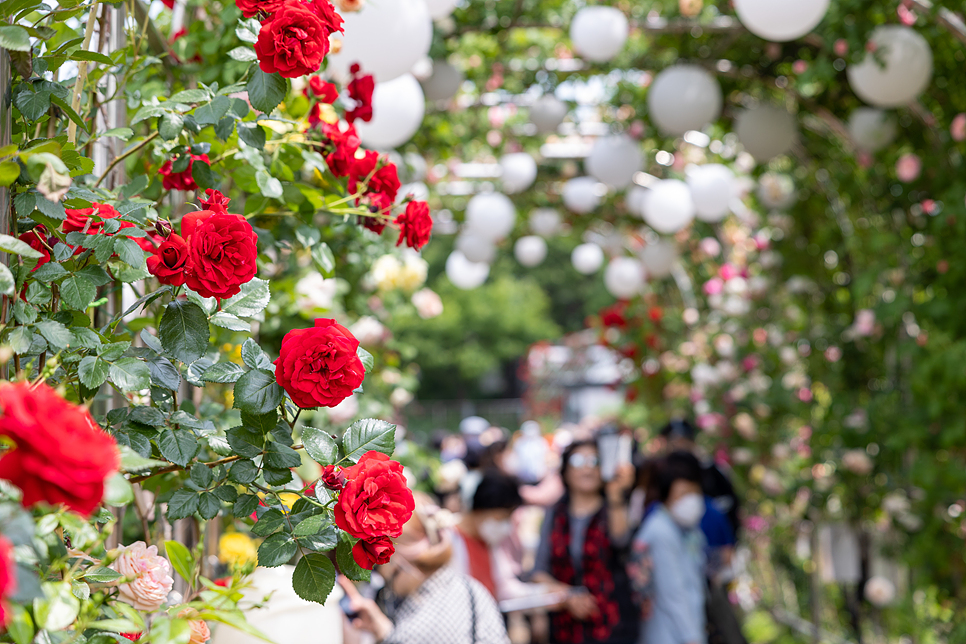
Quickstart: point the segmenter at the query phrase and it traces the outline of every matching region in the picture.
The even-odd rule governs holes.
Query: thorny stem
[[[141,475],[130,478],[128,482],[137,483],[162,474],[181,471],[186,471],[187,467],[176,465],[171,465],[159,469],[151,473]],[[244,457],[239,455],[235,455],[208,462],[201,463],[211,468],[221,465],[239,460]],[[290,449],[297,450],[304,449],[304,445],[295,445]]]
[[[117,165],[129,156],[137,152],[142,149],[155,138],[159,135],[159,131],[155,131],[143,141],[134,147],[118,156],[111,162],[103,174],[98,179],[94,185],[96,189],[101,183]]]

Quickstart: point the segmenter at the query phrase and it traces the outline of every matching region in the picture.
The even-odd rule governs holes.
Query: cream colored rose
[[[211,637],[210,629],[205,621],[201,619],[190,619],[197,615],[197,611],[189,608],[181,611],[178,616],[182,618],[188,618],[191,631],[191,635],[189,640],[189,644],[205,644]]]
[[[431,319],[443,314],[443,302],[438,294],[428,288],[424,288],[415,292],[412,296],[411,300],[416,309],[419,316],[423,319]]]
[[[364,5],[364,0],[335,0],[335,3],[341,13],[356,12],[360,10]]]
[[[117,559],[109,566],[123,576],[133,580],[119,585],[119,598],[139,610],[149,612],[157,610],[165,601],[173,586],[172,570],[168,560],[158,554],[157,546],[148,547],[142,540],[126,546],[119,547]]]

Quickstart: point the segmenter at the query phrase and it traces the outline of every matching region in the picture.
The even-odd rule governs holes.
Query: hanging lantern
[[[722,105],[722,95],[720,86],[714,76],[702,67],[681,64],[672,66],[660,72],[653,81],[648,91],[647,103],[651,120],[662,133],[671,136],[679,136],[690,130],[701,130],[720,116]]]
[[[694,219],[695,209],[690,190],[685,182],[675,179],[657,181],[651,188],[644,200],[642,214],[646,223],[657,232],[665,234],[673,234],[683,229]]]
[[[798,132],[794,117],[787,110],[770,105],[761,105],[738,114],[736,119],[735,131],[741,144],[759,163],[789,152],[797,140]]]
[[[629,24],[624,14],[617,8],[605,6],[590,6],[580,9],[574,17],[570,27],[570,37],[576,51],[581,57],[594,62],[605,62],[615,57],[622,49],[629,33]]]
[[[725,218],[730,210],[730,204],[736,193],[735,177],[733,172],[726,166],[719,164],[708,164],[693,167],[687,177],[687,183],[690,188],[697,218],[702,221],[712,223],[718,222]]]
[[[602,265],[604,260],[604,253],[600,246],[592,243],[583,243],[574,248],[571,255],[571,260],[574,267],[578,272],[585,275],[589,275],[598,271]]]
[[[626,187],[632,183],[633,177],[641,168],[643,164],[643,158],[638,145],[633,139],[624,135],[613,135],[599,138],[595,141],[589,155],[585,161],[585,167],[588,173],[599,181],[611,187],[620,189]]]
[[[516,211],[513,202],[506,196],[500,193],[482,193],[474,196],[467,205],[465,213],[465,221],[467,230],[484,239],[494,241],[504,238],[512,231],[516,220]]]
[[[553,237],[559,232],[561,224],[561,216],[556,210],[548,208],[536,208],[530,214],[529,221],[531,230],[536,234],[546,238]]]
[[[514,246],[514,253],[516,258],[523,266],[530,267],[536,266],[543,262],[547,254],[547,245],[545,240],[541,237],[533,235],[519,237]]]
[[[502,172],[501,181],[503,189],[506,193],[513,194],[522,192],[531,186],[536,178],[538,170],[537,165],[533,157],[524,152],[506,154],[499,160]]]
[[[375,85],[372,100],[373,116],[370,122],[358,121],[354,124],[363,144],[367,147],[382,150],[392,149],[408,141],[420,127],[424,116],[425,100],[420,83],[410,74],[406,74],[387,82],[380,82]]]
[[[578,214],[585,214],[594,210],[600,204],[600,185],[597,180],[591,177],[579,177],[570,180],[565,184],[562,193],[564,204],[569,210]]]
[[[459,250],[454,250],[446,260],[445,271],[448,278],[457,288],[464,290],[472,290],[482,285],[487,279],[490,268],[488,264],[472,262],[465,257]]]
[[[546,134],[555,132],[566,116],[568,111],[567,105],[551,94],[543,96],[536,100],[530,108],[530,120],[536,127],[538,133],[542,134]]]
[[[848,131],[854,142],[859,149],[869,152],[875,152],[889,145],[894,139],[896,135],[896,122],[894,117],[885,111],[873,108],[861,107],[853,110],[849,117],[848,124]]]
[[[800,38],[811,32],[823,19],[830,4],[829,0],[734,0],[734,7],[740,21],[749,31],[763,39],[775,42],[785,42]]]
[[[896,25],[886,25],[875,28],[871,38],[875,51],[867,53],[861,63],[847,67],[848,82],[857,96],[865,102],[880,108],[890,108],[905,105],[916,99],[930,85],[933,69],[933,57],[928,42],[916,31],[908,27]]]
[[[434,60],[431,75],[421,82],[426,99],[432,101],[438,101],[449,100],[457,93],[464,79],[464,75],[458,68],[444,60]]]
[[[644,283],[644,272],[640,261],[627,257],[618,257],[611,260],[605,271],[604,278],[605,287],[610,294],[619,299],[628,299],[640,293]]]

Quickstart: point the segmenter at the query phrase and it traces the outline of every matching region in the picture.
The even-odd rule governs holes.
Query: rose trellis
[[[345,326],[328,316],[287,331],[276,349],[257,339],[279,277],[311,270],[331,279],[359,245],[423,247],[433,226],[426,203],[402,197],[397,167],[384,155],[363,149],[353,123],[372,119],[373,78],[357,67],[343,89],[318,77],[333,36],[343,32],[342,18],[327,0],[242,1],[206,22],[217,34],[216,58],[196,73],[169,73],[181,64],[137,0],[114,7],[95,1],[50,6],[31,0],[15,0],[0,7],[0,48],[9,57],[11,74],[0,74],[0,206],[0,294],[0,641],[204,643],[211,620],[252,632],[238,604],[247,566],[232,566],[233,577],[214,581],[204,555],[204,535],[217,516],[232,517],[256,537],[258,565],[276,566],[296,560],[292,585],[301,597],[322,603],[334,586],[336,571],[356,580],[387,559],[414,505],[399,464],[393,461],[395,425],[380,419],[362,419],[341,432],[314,428],[315,409],[335,407],[363,389],[377,362]],[[198,543],[181,544],[170,529],[187,521],[200,526]],[[311,459],[323,475],[306,488],[292,473]],[[387,226],[398,230],[398,240],[379,238]],[[287,80],[311,75],[300,92]],[[93,152],[125,146],[107,160]],[[105,118],[109,108],[128,117]]]

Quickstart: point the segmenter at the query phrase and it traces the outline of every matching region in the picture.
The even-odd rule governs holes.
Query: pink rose
[[[951,137],[956,141],[959,142],[966,140],[966,113],[958,113],[953,119],[950,126]]]
[[[109,566],[123,576],[133,580],[119,585],[119,595],[121,600],[142,611],[151,612],[157,610],[165,601],[173,586],[172,570],[168,560],[158,554],[157,546],[148,547],[142,540],[127,546],[121,546],[118,550],[118,558]]]
[[[912,153],[908,153],[900,157],[896,164],[896,174],[898,179],[904,183],[908,183],[917,179],[921,172],[921,161],[919,157]]]
[[[720,267],[719,272],[719,276],[722,280],[727,281],[731,280],[740,275],[740,271],[733,264],[727,263]]]
[[[424,288],[414,293],[411,300],[416,309],[419,316],[423,319],[431,319],[443,314],[443,303],[439,295],[430,289]]]
[[[862,309],[857,312],[853,326],[854,334],[859,337],[868,337],[874,332],[876,317],[874,312],[870,309]]]
[[[721,278],[716,277],[710,279],[704,284],[703,288],[705,295],[716,295],[721,293],[724,287],[724,283]]]
[[[793,72],[799,75],[804,73],[808,68],[808,63],[805,61],[800,59],[793,62]]]
[[[201,619],[191,619],[197,616],[197,611],[187,608],[178,613],[178,617],[190,619],[189,623],[191,635],[190,634],[189,644],[205,644],[211,637],[210,629],[205,621]]]
[[[834,51],[837,56],[844,57],[848,52],[848,42],[844,39],[838,39],[834,44]]]

